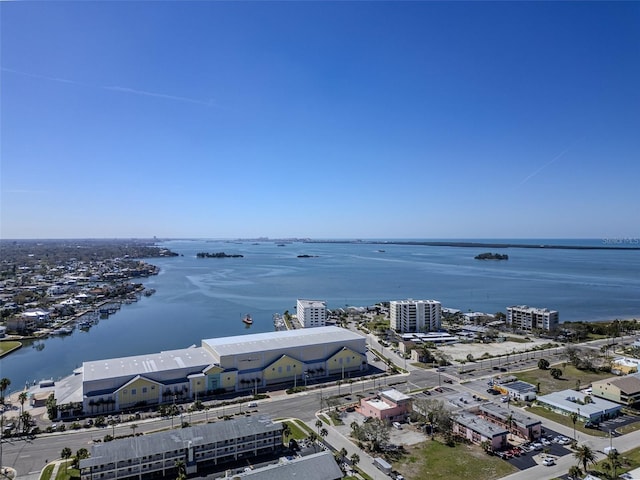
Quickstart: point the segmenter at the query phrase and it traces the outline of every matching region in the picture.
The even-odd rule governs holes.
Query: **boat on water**
[[[251,315],[248,314],[243,317],[242,322],[248,325],[250,325],[253,323],[253,319],[252,319]]]

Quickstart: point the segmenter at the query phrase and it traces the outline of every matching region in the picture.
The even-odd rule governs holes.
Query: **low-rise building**
[[[228,479],[275,480],[303,478],[306,480],[338,480],[343,478],[343,474],[334,457],[330,451],[323,451],[311,455],[284,460],[279,463],[253,469],[245,469],[245,471],[234,474],[230,477],[226,475],[218,478]]]
[[[508,431],[500,426],[485,420],[477,416],[466,413],[463,413],[456,416],[454,422],[453,431],[454,435],[464,438],[477,445],[486,441],[490,442],[492,450],[501,450],[507,446]]]
[[[486,420],[502,427],[514,434],[529,441],[535,440],[540,438],[542,430],[542,425],[541,421],[532,418],[528,416],[520,410],[510,410],[492,403],[485,403],[479,406],[478,412],[481,417]]]
[[[526,382],[517,380],[512,382],[501,384],[500,388],[504,389],[506,393],[510,398],[521,401],[527,402],[532,401],[536,399],[536,386]]]
[[[575,413],[580,421],[588,421],[596,423],[620,415],[622,406],[604,399],[577,391],[569,389],[537,397],[537,403],[541,406],[560,414],[568,416]]]
[[[404,421],[412,409],[412,398],[402,393],[395,389],[390,389],[381,392],[375,397],[362,398],[359,405],[358,410],[362,415],[383,420],[396,421]]]
[[[606,400],[610,400],[616,403],[628,406],[633,406],[640,403],[640,377],[633,375],[628,375],[623,377],[615,377],[593,382],[592,383],[592,395]]]
[[[90,458],[80,460],[80,472],[81,480],[117,480],[165,477],[175,478],[177,474],[177,462],[184,462],[187,474],[193,474],[206,468],[213,468],[218,465],[267,454],[274,454],[282,450],[282,424],[273,422],[265,417],[253,416],[199,425],[191,427],[126,438],[91,445]]]

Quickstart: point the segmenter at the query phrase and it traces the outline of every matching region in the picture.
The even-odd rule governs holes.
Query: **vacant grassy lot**
[[[611,373],[578,370],[574,366],[568,364],[565,366],[559,365],[555,366],[564,372],[561,378],[555,379],[550,375],[550,371],[537,369],[514,373],[518,379],[535,385],[540,384],[540,395],[544,395],[553,392],[568,389],[576,389],[579,381],[580,388],[585,387],[592,382],[598,380],[611,377]]]
[[[640,446],[631,450],[625,452],[621,452],[620,459],[622,464],[622,468],[616,468],[617,475],[633,470],[640,467]],[[592,468],[588,469],[600,478],[606,478],[607,469],[602,466],[608,461],[605,459],[600,461]],[[598,458],[599,459],[603,458],[601,454]]]
[[[493,456],[489,456],[478,446],[461,444],[454,447],[449,447],[437,441],[428,441],[409,448],[408,453],[397,462],[393,463],[394,468],[408,478],[417,479],[442,480],[473,478],[473,480],[493,480],[514,473],[517,469],[505,461]]]

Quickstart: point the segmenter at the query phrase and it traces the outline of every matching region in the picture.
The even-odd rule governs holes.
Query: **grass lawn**
[[[408,448],[408,453],[397,462],[393,463],[394,468],[408,478],[427,478],[431,480],[443,480],[471,478],[475,480],[490,480],[500,478],[515,472],[519,471],[507,462],[493,456],[488,456],[479,446],[459,444],[454,447],[449,447],[437,441],[428,441]]]
[[[631,424],[630,424],[616,429],[617,432],[623,435],[626,434],[639,430],[640,430],[640,422],[636,422]]]
[[[290,432],[289,438],[294,438],[292,439],[300,440],[308,437],[308,433],[304,427],[300,425],[296,422],[287,421],[282,423],[289,426]]]
[[[70,468],[71,463],[74,461],[68,460],[67,462],[68,468],[65,470],[64,463],[60,465],[55,480],[61,480],[80,479],[80,472],[78,469]]]
[[[570,417],[554,412],[538,406],[528,407],[527,410],[553,421],[573,429],[573,423]],[[601,437],[609,436],[606,432],[594,429],[589,429],[584,427],[584,422],[577,421],[575,426],[576,432],[581,432],[589,435]]]
[[[18,341],[2,341],[4,342],[0,342],[0,357],[12,351],[21,347],[22,343]]]
[[[44,468],[40,477],[40,480],[50,480],[53,469],[54,467],[51,463]]]
[[[535,385],[540,384],[540,395],[544,395],[553,392],[568,389],[575,389],[579,381],[580,388],[585,387],[592,382],[598,380],[611,377],[611,373],[602,372],[584,371],[576,369],[573,365],[567,364],[564,368],[562,364],[554,366],[563,370],[563,376],[559,379],[554,379],[550,374],[549,370],[545,371],[537,369],[513,373],[518,379]]]
[[[618,475],[640,467],[640,446],[631,450],[625,452],[621,452],[620,459],[623,466],[616,470],[617,474]],[[605,478],[607,470],[603,468],[603,464],[608,463],[606,459],[598,461],[595,467],[589,467],[589,470],[593,472],[601,478]],[[598,458],[602,458],[601,454]]]

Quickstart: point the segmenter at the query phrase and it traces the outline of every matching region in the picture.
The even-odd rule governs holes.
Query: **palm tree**
[[[288,423],[284,422],[283,427],[282,433],[285,441],[286,441],[291,433],[291,429]]]
[[[324,437],[328,436],[328,430],[326,428],[322,428],[319,433],[322,438],[326,438]]]
[[[318,436],[317,435],[315,432],[310,432],[308,438],[311,443],[313,443],[314,448],[314,452],[317,452],[317,445],[316,441]]]
[[[320,429],[323,425],[323,423],[320,419],[316,420],[315,425],[318,430],[318,434],[320,433]]]
[[[570,415],[571,420],[573,424],[574,436],[573,435],[574,441],[576,438],[576,423],[578,419],[578,416],[576,412],[572,412]]]
[[[617,469],[622,466],[620,459],[620,454],[615,450],[611,450],[607,455],[608,464],[613,474],[612,478],[617,478]]]
[[[23,433],[26,433],[31,423],[32,416],[31,415],[28,411],[26,411],[19,415],[19,420],[22,424],[22,429]]]
[[[353,453],[350,458],[351,462],[354,467],[359,463],[360,459],[359,455],[357,453]]]
[[[573,480],[580,480],[582,474],[582,470],[576,465],[574,465],[569,469],[568,473],[569,477]]]
[[[176,460],[174,465],[177,471],[177,475],[176,480],[185,480],[187,477],[185,464],[183,460]]]
[[[28,395],[26,391],[24,391],[20,393],[18,397],[19,403],[20,401],[21,409],[19,418],[21,421],[22,416],[24,412],[24,404],[28,398]]]
[[[583,444],[576,447],[576,451],[574,453],[574,457],[577,459],[578,463],[581,463],[585,472],[587,472],[587,463],[596,464],[596,455],[594,450],[586,444]]]
[[[68,447],[64,447],[61,452],[61,458],[65,460],[68,460],[72,455],[72,450]],[[65,471],[66,473],[68,463],[69,462],[65,461]]]
[[[338,453],[340,457],[340,458],[343,462],[347,457],[348,453],[346,449],[343,446]]]
[[[135,431],[138,427],[138,425],[134,423],[130,425],[131,430],[132,428],[133,434],[135,437]]]
[[[4,395],[11,383],[10,379],[3,377],[0,381],[0,404],[4,404],[4,399],[5,401]]]

